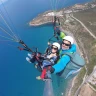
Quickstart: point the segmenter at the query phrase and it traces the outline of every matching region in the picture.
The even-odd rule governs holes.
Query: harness
[[[66,64],[65,68],[60,72],[58,74],[59,76],[64,75],[70,76],[69,75],[80,71],[80,70],[85,64],[85,60],[76,52],[72,53],[74,52],[65,52],[65,53],[60,56],[62,57],[66,55],[70,57],[70,61]],[[74,71],[74,72],[73,73],[73,71]],[[62,73],[63,73],[63,74],[62,75]]]

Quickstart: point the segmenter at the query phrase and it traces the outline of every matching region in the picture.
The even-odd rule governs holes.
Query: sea
[[[53,28],[51,25],[47,25],[36,27],[29,26],[29,22],[34,18],[40,14],[46,11],[51,10],[55,8],[59,9],[79,3],[83,3],[91,1],[92,0],[0,0],[0,28],[2,28],[3,28],[7,31],[13,36],[13,33],[17,35],[19,39],[23,40],[29,47],[30,48],[37,47],[39,52],[44,52],[47,46],[48,41],[49,39],[53,34]],[[44,85],[44,81],[42,81],[36,80],[36,76],[39,76],[40,74],[34,67],[34,65],[29,63],[26,61],[26,57],[28,57],[28,52],[26,51],[22,51],[18,50],[18,46],[23,47],[17,42],[10,41],[6,41],[4,40],[8,40],[9,36],[8,35],[6,32],[2,32],[2,30],[0,29],[0,96],[43,96]],[[12,30],[12,32],[11,33],[8,28],[9,26]],[[56,4],[56,1],[58,5],[57,6],[53,5]],[[65,85],[64,84],[65,88],[67,87],[66,83]],[[61,95],[63,96],[65,94]],[[7,37],[8,37],[8,38],[4,38]]]

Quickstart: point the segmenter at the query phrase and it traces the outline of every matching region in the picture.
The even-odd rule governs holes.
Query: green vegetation
[[[74,13],[74,16],[84,23],[87,27],[89,30],[90,28],[90,32],[91,30],[93,34],[96,35],[96,6],[95,8],[86,10],[76,13]],[[91,18],[90,19],[90,17],[91,17]]]
[[[88,73],[86,74],[90,75],[92,72],[95,65],[96,67],[96,40],[95,40],[92,42],[91,43],[90,55],[91,55],[89,64],[86,65],[87,69],[88,69]]]
[[[95,89],[96,89],[96,85],[94,85],[90,83],[89,84]]]
[[[89,63],[87,64],[86,65],[87,71],[87,75],[90,75],[92,73],[93,69],[96,64],[96,40],[88,33],[86,29],[83,29],[85,28],[81,26],[80,23],[79,24],[76,20],[75,23],[75,24],[72,29],[72,26],[70,26],[70,31],[74,34],[75,38],[77,41],[77,42],[79,45],[80,50],[83,52],[83,57],[84,55],[86,62],[88,59]],[[84,23],[87,28],[96,36],[96,24],[95,26],[96,22],[96,8],[92,9],[91,9],[84,11],[82,11],[77,13],[73,13],[74,16]],[[85,74],[86,73],[86,69],[84,68],[83,68],[78,75],[75,81],[74,87],[72,88],[72,92],[71,96],[74,96],[75,93],[77,89],[78,89],[82,82]],[[96,86],[95,85],[91,85],[95,88],[96,90]],[[91,17],[93,18],[90,18]]]
[[[82,67],[82,69],[76,78],[75,85],[74,89],[73,87],[74,90],[72,90],[72,95],[70,96],[74,96],[75,93],[77,89],[78,89],[82,82],[85,74],[86,72],[85,66],[83,69]]]
[[[96,45],[96,40],[94,40],[92,44],[93,46]]]
[[[91,58],[91,59],[90,63],[86,65],[86,66],[88,70],[87,74],[90,75],[92,72],[95,65],[96,67],[96,55],[93,55]]]
[[[86,74],[90,75],[92,73],[93,69],[96,64],[95,61],[96,63],[96,40],[93,39],[93,38],[87,31],[82,28],[80,28],[84,30],[81,30],[77,29],[78,34],[77,32],[78,37],[82,40],[80,41],[84,43],[83,44],[86,54],[88,58],[89,62],[90,63],[86,64],[87,70],[88,68],[88,73]],[[93,27],[94,21],[96,24],[96,8],[91,9],[85,10],[77,13],[73,13],[75,14],[73,15],[85,24],[86,27],[87,25],[87,27],[95,36],[96,32],[96,26],[94,25]],[[78,39],[77,37],[76,39]],[[91,17],[93,18],[90,18]]]

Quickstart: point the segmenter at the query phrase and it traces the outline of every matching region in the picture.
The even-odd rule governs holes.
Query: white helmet
[[[59,51],[60,47],[60,44],[56,42],[55,41],[52,45],[57,47]]]
[[[73,37],[69,36],[65,36],[63,39],[68,41],[71,42],[72,45],[74,42]]]

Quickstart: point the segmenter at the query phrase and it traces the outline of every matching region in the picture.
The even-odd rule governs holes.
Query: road
[[[76,92],[74,96],[78,96],[78,94],[79,94],[81,89],[84,84],[88,82],[88,81],[93,75],[96,71],[96,67],[91,74],[87,77],[86,78],[85,80],[84,78],[82,83]]]
[[[85,26],[83,22],[82,22],[71,14],[70,17],[71,17],[80,23],[89,33],[95,40],[96,38],[96,36]]]
[[[90,76],[86,77],[85,75],[85,79],[84,77],[82,84],[80,86],[77,90],[75,94],[75,96],[78,96],[83,85],[88,82],[89,78],[94,74],[95,71],[96,73],[96,69],[94,69],[92,73],[91,72]],[[96,38],[96,36],[85,26],[83,22],[82,22],[71,14],[70,17],[71,17],[80,23],[87,31],[95,40]]]

